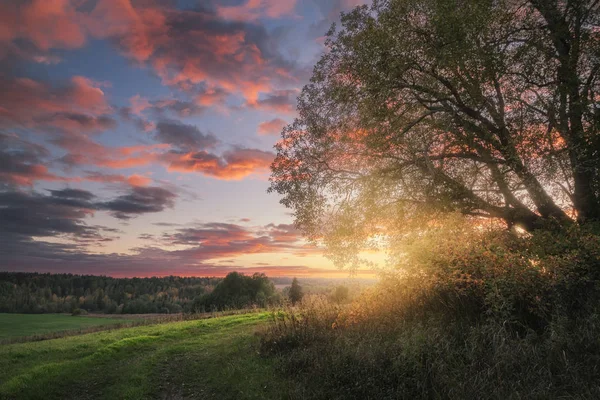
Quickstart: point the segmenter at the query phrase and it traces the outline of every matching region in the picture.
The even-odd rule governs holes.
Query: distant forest
[[[186,278],[173,276],[158,278],[114,278],[103,276],[0,272],[0,312],[37,313],[72,313],[78,310],[93,312],[115,314],[168,313],[191,312],[195,301],[214,289],[223,278]]]
[[[280,304],[289,299],[292,278],[284,277],[269,278],[264,274],[245,275],[237,272],[231,272],[225,278],[207,277],[180,277],[176,276],[143,278],[115,278],[103,276],[39,273],[0,272],[0,313],[76,313],[134,314],[207,312],[217,310],[240,309],[254,306],[263,307]],[[313,295],[324,295],[337,302],[345,301],[359,293],[362,287],[374,283],[366,280],[356,280],[349,282],[343,280],[312,278],[303,278],[301,282],[303,293]]]

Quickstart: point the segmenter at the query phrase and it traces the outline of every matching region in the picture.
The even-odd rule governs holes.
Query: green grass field
[[[266,312],[209,319],[161,324],[94,333],[57,339],[0,346],[0,399],[9,399],[285,399],[293,386],[277,374],[273,360],[258,355],[258,336],[253,333],[270,318]]]
[[[55,332],[76,330],[99,326],[115,325],[114,324],[129,322],[130,320],[126,319],[79,317],[61,314],[0,314],[0,339],[10,338],[24,336],[41,335]]]

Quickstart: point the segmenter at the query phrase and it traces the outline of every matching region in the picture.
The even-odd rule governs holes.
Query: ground
[[[287,398],[292,385],[279,375],[272,359],[261,357],[258,353],[256,330],[270,319],[267,313],[250,314],[183,322],[175,322],[93,333],[50,340],[0,346],[0,398],[15,399],[278,399]]]
[[[96,318],[81,316],[73,316],[65,314],[0,314],[0,339],[2,339],[25,336],[42,335],[57,332],[84,329],[92,327],[112,325],[126,322],[131,319],[113,318]]]

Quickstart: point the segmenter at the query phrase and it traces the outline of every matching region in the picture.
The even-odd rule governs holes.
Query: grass
[[[267,312],[208,319],[135,327],[44,341],[5,345],[0,347],[0,398],[5,399],[226,399],[285,399],[292,385],[279,375],[273,359],[260,357],[258,353],[258,336],[253,333],[269,319]]]
[[[129,321],[129,319],[79,317],[61,314],[0,314],[0,339],[12,338],[26,336],[42,335],[56,332],[85,329],[90,327],[105,326],[124,323]]]

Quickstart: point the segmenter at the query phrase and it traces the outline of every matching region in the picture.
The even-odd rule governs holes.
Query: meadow
[[[84,330],[88,328],[109,326],[119,324],[127,323],[133,320],[128,318],[100,318],[81,316],[73,316],[65,314],[0,314],[0,340],[19,337],[42,335],[67,331]]]
[[[258,354],[259,337],[253,333],[269,320],[269,313],[254,313],[209,319],[167,323],[101,332],[44,341],[5,345],[0,347],[0,399],[196,399],[277,399],[286,397],[293,384],[277,374],[276,359],[262,357]]]

